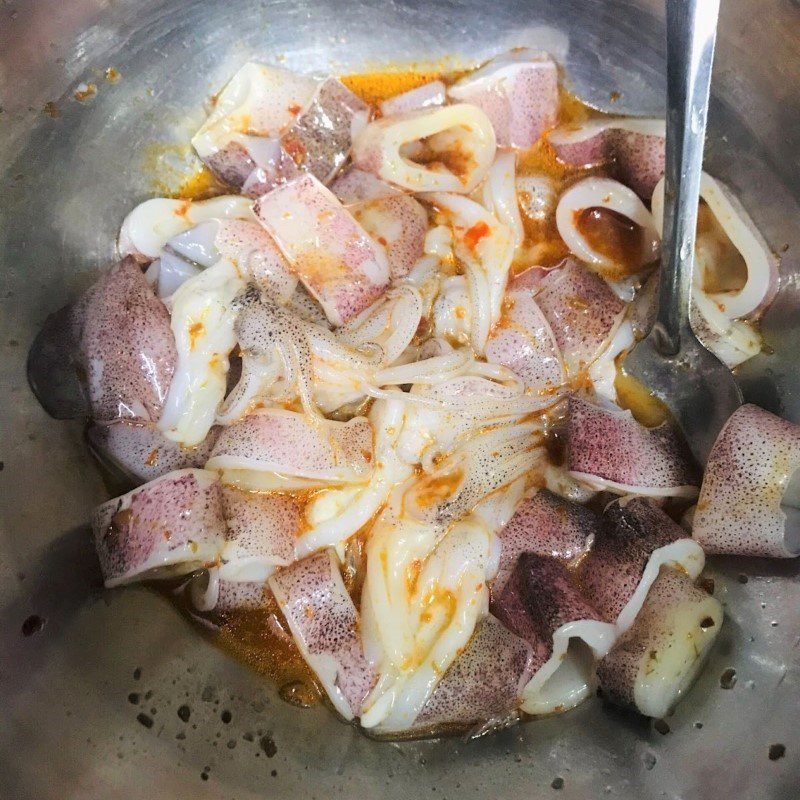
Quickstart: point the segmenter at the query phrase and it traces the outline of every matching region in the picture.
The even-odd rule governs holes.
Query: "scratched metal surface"
[[[618,107],[651,114],[661,108],[663,51],[657,1],[647,8],[625,0],[457,2],[177,0],[0,0],[0,496],[0,796],[23,799],[332,797],[409,798],[560,797],[786,799],[800,795],[800,586],[797,563],[713,561],[710,570],[728,615],[720,640],[697,686],[669,720],[670,733],[658,733],[650,723],[592,702],[560,718],[531,723],[476,742],[373,743],[320,709],[301,711],[281,703],[272,687],[213,647],[163,599],[143,588],[103,592],[85,525],[89,509],[106,493],[82,445],[80,426],[47,419],[24,385],[26,349],[45,315],[73,297],[111,257],[118,224],[131,205],[154,192],[152,170],[185,166],[187,134],[201,117],[201,101],[248,58],[279,59],[289,68],[342,71],[390,60],[434,59],[445,54],[476,60],[508,45],[543,44],[562,60],[576,88],[602,105],[614,89],[622,92]],[[729,0],[724,4],[710,130],[709,169],[733,185],[776,249],[785,246],[783,288],[763,327],[774,355],[753,360],[740,377],[750,399],[800,420],[798,286],[800,163],[800,9],[788,0]],[[80,82],[97,84],[97,97],[80,104],[72,95]],[[22,623],[33,613],[45,619],[43,630],[24,637]],[[720,674],[730,667],[738,674],[733,689],[720,688]],[[767,749],[776,742],[786,745],[786,757],[771,762]],[[155,720],[148,730],[135,719],[142,710]],[[122,77],[107,83],[102,72],[113,65]],[[175,712],[184,703],[192,710],[187,724]],[[43,113],[46,102],[55,102],[57,118]]]

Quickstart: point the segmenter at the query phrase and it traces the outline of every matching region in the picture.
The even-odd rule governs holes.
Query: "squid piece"
[[[236,582],[264,582],[278,567],[287,566],[295,561],[295,541],[301,526],[301,504],[297,498],[284,493],[245,492],[235,487],[223,485],[221,489],[223,510],[228,530],[218,569],[218,576],[221,581]]]
[[[236,312],[234,300],[246,284],[236,266],[222,258],[216,264],[183,283],[172,297],[171,326],[178,352],[177,362],[162,416],[159,420],[159,427],[167,438],[187,446],[196,446],[205,439],[215,420],[217,410],[225,395],[229,365],[228,356],[236,344],[234,329]]]
[[[148,200],[135,207],[124,219],[118,238],[118,249],[122,256],[133,255],[153,259],[159,258],[164,248],[170,240],[209,220],[253,220],[251,200],[240,196],[232,195],[198,201],[158,198]]]
[[[205,465],[218,434],[218,428],[212,428],[206,438],[196,447],[185,447],[166,438],[153,423],[120,420],[108,423],[94,423],[87,430],[86,434],[91,451],[102,465],[124,481],[134,485],[151,481],[169,472],[194,467],[198,468]]]
[[[466,727],[480,725],[482,730],[492,720],[500,723],[515,713],[520,704],[522,692],[532,673],[532,648],[526,641],[512,633],[490,613],[479,622],[466,648],[456,659],[443,676],[413,723],[413,728],[421,733],[451,726]]]
[[[394,96],[379,103],[380,113],[385,117],[402,114],[419,109],[434,106],[443,106],[446,99],[446,86],[442,81],[436,80]]]
[[[237,188],[241,187],[256,168],[269,166],[270,144],[310,106],[319,86],[315,79],[270,66],[251,62],[242,66],[216,98],[212,112],[191,141],[198,155],[221,180]]]
[[[351,166],[344,169],[331,184],[330,189],[345,206],[355,205],[369,201],[384,199],[401,195],[400,191],[371,173],[363,171]]]
[[[326,546],[334,546],[340,555],[344,552],[344,543],[365,526],[378,514],[395,486],[408,479],[412,472],[412,467],[401,460],[394,450],[404,423],[405,403],[395,395],[375,402],[370,410],[369,418],[375,433],[374,470],[366,483],[319,491],[310,499],[304,511],[304,523],[301,534],[297,535],[295,549],[300,558]]]
[[[550,133],[548,140],[560,161],[572,167],[589,167],[612,163],[615,176],[644,200],[649,200],[654,188],[664,174],[665,158],[665,121],[658,119],[632,118],[614,118],[612,119],[590,120],[576,126],[559,127]]]
[[[373,431],[369,420],[358,416],[347,423],[312,419],[306,415],[281,409],[262,409],[246,416],[241,420],[222,429],[206,466],[209,470],[221,470],[224,481],[254,491],[285,488],[303,488],[340,483],[362,483],[370,477],[373,458]]]
[[[651,588],[643,607],[632,627],[620,638],[615,646],[598,664],[597,672],[602,690],[613,702],[634,708],[643,715],[656,718],[665,718],[690,688],[720,630],[723,619],[723,608],[717,600],[693,585],[692,578],[679,570],[663,568]]]
[[[234,611],[253,610],[265,607],[271,594],[266,581],[255,581],[245,582],[220,580],[215,567],[196,575],[191,580],[188,587],[189,595],[193,605],[198,611],[207,613],[224,614]]]
[[[126,257],[98,280],[80,300],[75,311],[78,328],[80,332],[78,362],[84,373],[93,419],[105,422],[123,418],[154,422],[159,421],[167,411],[168,400],[180,363],[167,309],[155,295],[147,282],[138,262],[133,257]]]
[[[596,537],[593,547],[582,566],[581,581],[585,596],[607,621],[614,623],[621,633],[630,628],[640,611],[650,588],[664,566],[682,570],[693,579],[699,576],[705,564],[703,549],[687,535],[685,531],[652,502],[643,498],[629,497],[616,500],[607,507],[604,513],[602,530]]]
[[[502,546],[498,570],[492,586],[493,596],[501,593],[520,556],[526,552],[558,559],[568,563],[579,561],[591,549],[600,528],[600,520],[591,510],[543,489],[524,499],[518,506],[513,516],[498,534]]]
[[[504,365],[522,379],[530,392],[552,397],[554,403],[557,399],[557,391],[566,381],[566,374],[556,338],[547,320],[537,304],[531,292],[523,290],[510,290],[505,295],[504,312],[497,324],[493,327],[485,348],[485,354],[487,361]]]
[[[408,195],[399,195],[371,200],[351,207],[351,212],[356,220],[373,239],[385,249],[392,282],[405,278],[414,266],[424,254],[424,242],[428,227],[428,214],[419,202]]]
[[[388,288],[390,271],[385,252],[352,217],[333,194],[311,175],[304,175],[268,193],[256,201],[254,209],[259,221],[274,238],[294,271],[314,298],[319,301],[331,323],[338,327],[371,304]]]
[[[366,126],[369,116],[369,107],[337,79],[328,77],[318,88],[308,108],[301,112],[281,138],[281,148],[289,154],[299,168],[309,173],[325,184],[330,182],[349,156],[353,139]]]
[[[786,558],[800,556],[800,427],[753,405],[744,405],[734,412],[723,428],[710,453],[693,522],[693,538],[709,553]]]
[[[570,397],[567,425],[567,464],[571,475],[597,490],[607,490],[621,494],[634,494],[655,497],[695,497],[698,492],[699,479],[690,455],[673,428],[667,423],[656,428],[648,429],[636,421],[630,413],[610,404],[596,405],[574,395]]]
[[[538,290],[535,295],[535,301],[550,326],[560,350],[563,362],[570,376],[578,374],[591,365],[608,347],[621,323],[625,313],[625,306],[604,281],[573,259],[566,259],[560,267],[546,272],[538,281]],[[531,281],[534,276],[533,271],[527,271],[512,283],[512,289],[518,288],[521,281]]]
[[[468,345],[471,325],[470,298],[466,278],[463,274],[446,277],[441,280],[438,294],[433,305],[434,332],[439,339],[461,346]],[[498,363],[496,357],[491,357],[487,355],[487,359]],[[491,338],[486,346],[491,346]]]
[[[559,713],[572,708],[589,696],[593,689],[592,660],[606,655],[613,645],[617,634],[615,626],[605,621],[580,593],[563,562],[552,558],[523,552],[502,591],[493,597],[491,610],[507,628],[530,643],[533,649],[532,676],[523,691],[522,709],[531,714]]]
[[[482,109],[490,119],[500,145],[525,149],[533,146],[544,132],[556,125],[558,109],[558,78],[556,64],[547,54],[526,48],[519,48],[493,59],[481,68],[460,80],[448,89],[449,96],[460,102],[473,103]]]
[[[352,153],[353,163],[356,168],[375,174],[383,180],[412,192],[449,192],[469,194],[486,175],[494,159],[496,147],[494,130],[487,115],[474,105],[457,104],[448,106],[425,108],[399,115],[381,118],[370,123],[354,141]]]
[[[745,209],[727,186],[703,172],[701,179],[700,197],[704,201],[706,211],[701,215],[696,244],[695,299],[699,291],[706,294],[724,316],[731,320],[757,315],[769,305],[777,292],[779,260],[772,252]],[[653,217],[658,230],[663,228],[664,180],[655,187],[652,198]]]
[[[607,178],[589,177],[574,184],[561,196],[556,211],[556,223],[561,237],[572,253],[607,280],[620,281],[635,274],[657,259],[660,251],[660,239],[652,215],[641,200],[631,189],[616,181]],[[620,216],[629,222],[621,221]]]
[[[92,521],[95,544],[106,588],[148,579],[186,574],[216,562],[224,545],[226,534],[218,476],[214,472],[198,469],[188,469],[168,474],[129,493],[104,503],[95,510]]]
[[[269,578],[269,585],[286,619],[294,639],[304,658],[319,679],[336,711],[349,721],[359,715],[362,703],[374,684],[375,674],[364,656],[361,639],[359,614],[344,585],[336,557],[330,549],[279,570]]]
[[[514,241],[512,231],[500,222],[482,206],[467,198],[452,194],[434,193],[427,197],[447,219],[453,231],[455,255],[463,262],[470,296],[471,314],[470,336],[472,346],[476,353],[482,353],[492,328],[501,317],[502,304],[514,251]]]
[[[516,168],[516,154],[512,152],[498,154],[487,176],[483,189],[483,206],[512,232],[515,248],[521,247],[524,237],[524,229],[517,195]]]
[[[536,223],[543,223],[553,215],[557,206],[557,192],[555,182],[548,176],[543,174],[518,176],[515,181],[518,207],[525,218]]]

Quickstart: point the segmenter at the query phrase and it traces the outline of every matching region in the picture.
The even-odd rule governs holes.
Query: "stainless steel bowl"
[[[376,743],[338,722],[325,709],[297,710],[279,700],[272,686],[216,649],[163,598],[143,588],[104,593],[86,527],[89,509],[108,496],[81,442],[81,425],[49,420],[26,388],[24,353],[45,316],[75,295],[112,256],[118,224],[130,206],[154,192],[154,168],[179,170],[188,155],[185,145],[204,98],[250,56],[279,61],[299,70],[353,70],[388,61],[434,60],[445,54],[472,61],[514,44],[542,44],[559,57],[576,87],[604,98],[618,89],[620,107],[652,113],[662,106],[663,41],[660,3],[622,0],[437,1],[325,0],[3,0],[0,4],[0,398],[0,638],[0,796],[10,798],[253,798],[259,797],[460,798],[556,796],[567,798],[796,798],[800,792],[800,562],[711,560],[717,595],[727,605],[727,621],[708,667],[662,733],[647,722],[592,701],[563,717],[533,722],[475,742]],[[795,420],[800,419],[800,261],[800,10],[795,0],[728,0],[723,6],[710,129],[709,170],[732,185],[783,259],[783,290],[763,324],[772,353],[755,359],[742,370],[741,383],[748,398]],[[81,82],[97,85],[97,96],[80,103],[73,95]],[[735,687],[721,689],[720,676],[728,667],[737,670]],[[770,744],[785,744],[785,758],[769,760]],[[188,724],[175,713],[182,704],[192,709]],[[116,84],[104,77],[109,66],[121,74]],[[141,712],[153,718],[149,729],[136,720]]]

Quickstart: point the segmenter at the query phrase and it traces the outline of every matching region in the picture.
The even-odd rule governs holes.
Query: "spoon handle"
[[[655,325],[657,345],[664,355],[674,355],[681,349],[681,337],[692,336],[689,319],[698,205],[712,66],[720,0],[666,0],[667,53],[667,103],[664,219],[658,313]]]

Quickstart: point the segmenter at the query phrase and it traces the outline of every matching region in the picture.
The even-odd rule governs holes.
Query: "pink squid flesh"
[[[456,100],[476,105],[482,109],[492,122],[499,145],[523,148],[531,148],[544,132],[556,124],[558,108],[558,80],[556,64],[545,54],[528,49],[520,49],[498,57],[449,87],[448,94]]]
[[[351,166],[344,169],[331,184],[330,189],[345,206],[359,204],[367,201],[383,199],[401,195],[401,191],[370,172],[366,172],[355,167]]]
[[[520,503],[512,517],[498,535],[501,543],[501,552],[498,571],[492,586],[492,594],[499,594],[513,571],[517,561],[522,554],[528,552],[541,556],[547,556],[569,562],[582,556],[591,548],[600,527],[600,522],[596,514],[588,508],[569,501],[543,488]]]
[[[106,587],[110,587],[158,576],[185,574],[214,562],[220,557],[226,534],[219,483],[215,473],[197,469],[188,469],[168,474],[127,494],[104,503],[95,510],[92,523],[96,547]]]
[[[286,619],[293,636],[302,654],[321,682],[336,710],[348,720],[359,714],[362,702],[375,683],[375,674],[363,655],[359,614],[343,582],[336,557],[332,550],[325,550],[277,571],[269,578],[269,585]]]
[[[628,497],[616,500],[607,507],[603,516],[603,525],[595,540],[594,545],[581,567],[581,581],[586,597],[607,621],[615,623],[622,629],[629,627],[638,613],[661,565],[665,564],[682,569],[694,578],[698,576],[704,565],[703,551],[687,535],[685,531],[657,506],[645,498]]]
[[[389,284],[390,270],[385,252],[354,219],[333,194],[311,175],[304,175],[268,193],[255,202],[254,210],[260,222],[274,238],[294,271],[311,294],[319,301],[332,325],[341,325],[367,307],[385,292]]]
[[[532,653],[530,645],[524,640],[512,633],[494,616],[488,615],[479,622],[473,635],[465,649],[448,668],[414,722],[413,728],[421,731],[447,725],[463,727],[478,725],[489,720],[502,721],[515,712],[519,705],[521,693],[532,672]]]
[[[614,407],[597,405],[573,394],[569,399],[567,423],[567,466],[573,476],[599,489],[607,489],[621,494],[632,493],[653,496],[696,496],[699,479],[689,453],[673,428],[667,423],[655,428],[646,428],[635,420],[631,414]]]
[[[716,441],[709,456],[693,521],[693,537],[707,552],[750,556],[793,557],[800,555],[800,433],[800,427],[753,405],[743,405],[730,417]]]
[[[436,80],[394,96],[381,102],[379,106],[380,111],[383,116],[389,116],[427,107],[433,105],[443,105],[446,99],[446,87],[443,82]]]

